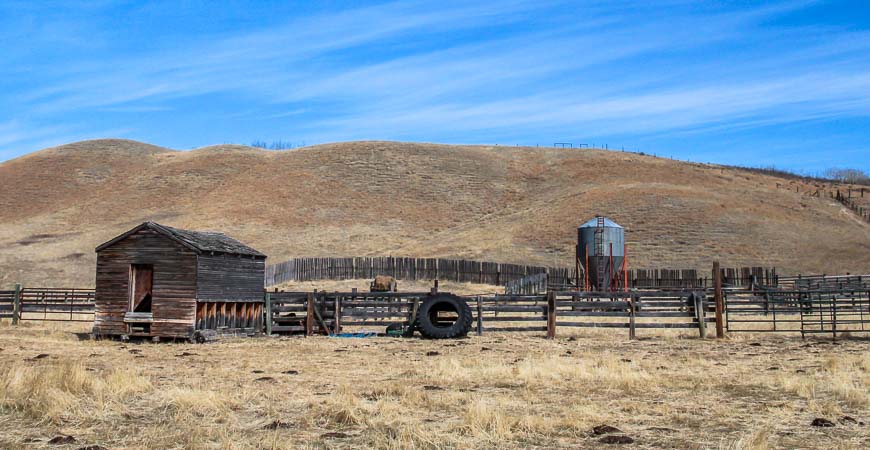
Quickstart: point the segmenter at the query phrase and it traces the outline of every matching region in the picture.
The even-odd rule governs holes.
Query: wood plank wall
[[[169,337],[187,337],[193,332],[195,313],[197,258],[196,253],[172,240],[149,229],[144,229],[98,253],[96,273],[96,299],[94,333],[115,335],[128,334],[123,315],[129,310],[129,272],[131,264],[154,264],[152,305],[153,319],[150,334]]]
[[[551,278],[566,283],[571,276],[573,269],[511,264],[459,259],[393,257],[324,257],[320,258],[297,258],[265,267],[265,286],[271,286],[287,281],[337,280],[350,279],[366,279],[373,278],[377,275],[387,275],[403,280],[430,280],[437,279],[445,281],[468,282],[495,285],[504,285],[509,282],[536,273],[549,273]]]
[[[251,301],[263,301],[264,259],[235,255],[220,254],[212,255],[203,254],[198,257],[197,301]]]
[[[401,280],[430,280],[437,279],[445,281],[468,282],[504,286],[533,275],[547,273],[550,285],[566,287],[574,283],[574,268],[550,267],[499,263],[457,259],[390,257],[314,257],[293,259],[265,267],[265,286],[272,286],[288,281],[336,280],[353,279],[370,279],[377,275],[389,275]],[[655,269],[632,269],[628,270],[629,288],[688,288],[712,286],[712,277],[709,271],[700,271],[696,269],[680,269],[659,268]],[[776,268],[754,267],[722,268],[725,285],[747,286],[754,280],[758,285],[773,286],[777,284]]]

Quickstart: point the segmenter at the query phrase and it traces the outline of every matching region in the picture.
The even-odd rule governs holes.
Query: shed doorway
[[[153,265],[142,264],[132,264],[130,272],[130,282],[131,290],[130,307],[129,311],[136,313],[152,313]]]

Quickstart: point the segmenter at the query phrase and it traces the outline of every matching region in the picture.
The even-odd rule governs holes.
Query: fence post
[[[714,293],[714,297],[716,305],[716,338],[724,338],[724,320],[723,315],[725,306],[722,288],[722,279],[719,260],[713,262]]]
[[[629,340],[636,340],[636,304],[637,298],[634,296],[630,296],[629,299],[630,304],[629,319]]]
[[[306,311],[305,332],[305,336],[311,336],[313,333],[315,293],[307,293]]]
[[[556,330],[556,314],[555,295],[555,291],[551,291],[547,293],[547,338],[551,339],[555,338]]]
[[[341,333],[341,322],[342,296],[336,295],[334,307],[334,334],[338,334]]]
[[[415,298],[412,305],[409,317],[408,326],[407,330],[404,335],[404,337],[413,337],[416,327],[417,318],[419,307],[419,299]]]
[[[482,301],[481,296],[477,296],[476,300],[477,314],[476,320],[477,324],[477,329],[476,331],[478,336],[482,335],[483,328],[482,323]]]
[[[21,295],[22,289],[20,283],[15,285],[13,300],[13,307],[12,324],[17,325],[20,319],[21,311]]]
[[[697,293],[692,294],[695,298],[695,306],[696,314],[698,322],[699,331],[701,339],[706,338],[705,306],[704,297],[705,299],[706,294],[701,295]]]
[[[265,309],[266,311],[265,318],[266,324],[265,322],[266,335],[272,335],[272,316],[273,318],[271,303],[271,293],[267,292],[265,294]]]

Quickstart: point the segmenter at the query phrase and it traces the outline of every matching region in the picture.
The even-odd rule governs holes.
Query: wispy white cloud
[[[870,116],[870,32],[818,24],[778,22],[782,17],[819,4],[813,1],[785,1],[740,8],[714,3],[679,1],[652,4],[606,1],[516,1],[506,2],[397,2],[305,15],[255,31],[235,31],[214,39],[193,39],[135,54],[120,53],[85,55],[46,71],[37,83],[27,83],[28,73],[14,75],[19,88],[0,95],[0,110],[25,110],[14,132],[0,130],[0,148],[27,141],[25,136],[61,116],[69,129],[55,131],[59,138],[86,129],[135,129],[136,124],[113,118],[94,125],[75,118],[118,113],[134,121],[138,114],[165,114],[166,120],[179,121],[178,109],[202,104],[201,113],[226,125],[241,118],[266,122],[282,120],[300,137],[312,141],[372,138],[466,141],[527,139],[537,136],[695,136],[776,126],[780,124]]]

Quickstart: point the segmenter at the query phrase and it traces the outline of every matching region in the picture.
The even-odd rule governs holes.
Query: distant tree
[[[273,150],[282,150],[291,149],[295,148],[295,145],[290,142],[287,142],[279,140],[280,141],[274,141],[269,148]]]
[[[825,177],[845,183],[858,184],[866,184],[870,183],[870,178],[866,173],[859,169],[849,168],[830,168],[825,171]]]
[[[272,150],[284,150],[293,149],[299,146],[299,145],[292,143],[294,142],[280,140],[269,143],[260,140],[256,140],[250,144],[253,147]],[[304,142],[303,142],[301,146],[304,146]]]

